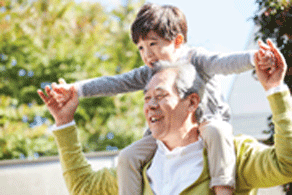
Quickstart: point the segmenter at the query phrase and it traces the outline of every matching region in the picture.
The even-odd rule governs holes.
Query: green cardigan
[[[292,182],[292,101],[289,91],[274,94],[268,97],[273,116],[273,121],[275,125],[275,145],[271,147],[266,146],[258,142],[254,138],[247,136],[236,136],[234,141],[235,143],[237,158],[237,168],[236,189],[235,194],[240,195],[249,195],[256,194],[256,189],[280,185]],[[88,163],[82,151],[81,145],[78,139],[76,126],[72,126],[61,130],[54,131],[54,135],[59,149],[60,159],[66,184],[70,194],[87,195],[114,195],[118,193],[116,173],[114,169],[104,169],[97,171],[93,171],[91,167]],[[204,154],[204,167],[201,176],[190,186],[181,193],[182,195],[197,194],[214,194],[209,188],[210,177],[207,166],[207,156],[205,149]],[[150,187],[149,182],[146,176],[146,171],[149,164],[143,170],[144,183],[143,188],[144,194],[153,194]]]

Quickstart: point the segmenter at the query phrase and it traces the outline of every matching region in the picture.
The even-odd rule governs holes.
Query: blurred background
[[[137,49],[131,40],[129,30],[139,8],[146,2],[161,4],[171,4],[180,8],[186,15],[189,27],[188,42],[189,46],[203,47],[210,51],[223,52],[230,52],[251,49],[257,49],[256,40],[271,38],[281,50],[287,61],[289,68],[285,80],[291,89],[292,29],[291,31],[292,3],[288,0],[226,0],[222,1],[154,0],[150,1],[138,0],[25,0],[0,0],[0,156],[0,160],[7,160],[20,159],[24,161],[31,161],[47,156],[57,156],[57,150],[50,129],[53,124],[53,120],[35,91],[41,89],[53,82],[57,82],[58,78],[64,78],[68,83],[96,77],[120,74],[126,72],[143,65]],[[145,128],[145,122],[142,108],[143,104],[142,92],[135,92],[109,97],[102,97],[86,99],[81,99],[75,118],[79,129],[84,152],[109,151],[116,151],[123,148],[141,137]],[[252,71],[238,75],[232,75],[221,78],[224,99],[230,104],[233,113],[232,122],[234,129],[234,134],[250,134],[269,144],[273,144],[273,125],[271,121],[270,112],[264,92],[255,78]]]

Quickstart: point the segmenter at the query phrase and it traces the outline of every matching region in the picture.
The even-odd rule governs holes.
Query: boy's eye
[[[140,46],[139,45],[138,50],[142,50],[143,48],[144,47]]]
[[[156,45],[156,42],[152,42],[151,44],[150,42],[150,46],[152,46]]]

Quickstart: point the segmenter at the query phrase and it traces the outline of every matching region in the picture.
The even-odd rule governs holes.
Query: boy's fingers
[[[59,81],[60,84],[66,84],[66,81],[62,78],[60,78]]]
[[[54,81],[51,85],[52,89],[54,89],[55,90],[57,86],[57,85]]]
[[[73,84],[70,88],[71,92],[73,96],[77,95],[77,90],[75,86]]]

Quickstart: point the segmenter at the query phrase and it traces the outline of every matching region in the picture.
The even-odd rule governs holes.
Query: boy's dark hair
[[[148,3],[143,5],[137,15],[136,18],[131,27],[131,34],[133,42],[137,44],[140,38],[145,39],[149,32],[149,31],[153,31],[163,38],[170,41],[174,40],[179,33],[184,36],[184,42],[187,43],[187,23],[186,18],[184,14],[181,10],[174,6],[168,5],[161,6],[156,4]]]

